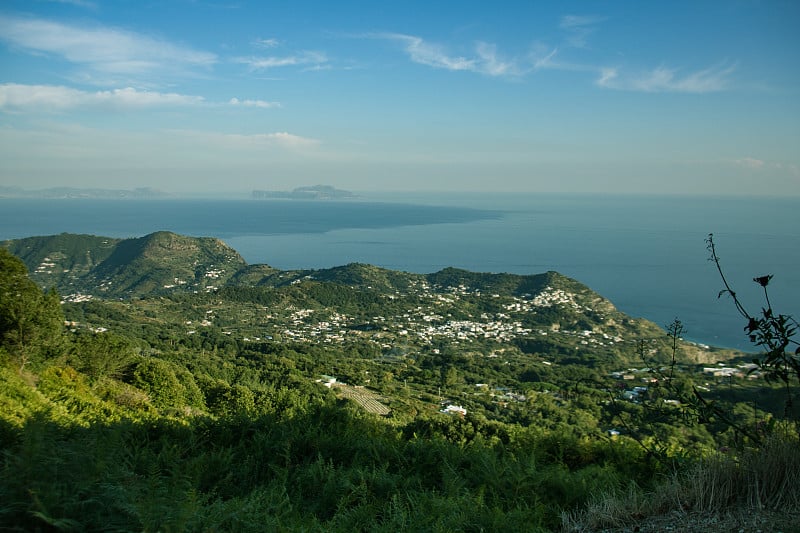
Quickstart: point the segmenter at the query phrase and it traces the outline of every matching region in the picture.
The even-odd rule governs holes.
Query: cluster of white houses
[[[388,349],[395,340],[404,338],[424,344],[430,344],[442,339],[448,339],[455,343],[485,340],[508,342],[516,338],[534,333],[530,328],[524,327],[521,321],[512,319],[511,313],[529,313],[538,308],[554,306],[566,306],[578,309],[588,309],[578,304],[574,295],[565,291],[548,287],[535,296],[514,297],[504,308],[506,312],[490,313],[481,313],[479,317],[470,316],[455,318],[444,310],[443,306],[454,303],[467,294],[480,295],[479,291],[472,290],[463,285],[452,287],[436,287],[437,293],[425,282],[417,282],[411,287],[420,297],[429,300],[429,305],[420,305],[395,316],[373,316],[365,322],[359,319],[358,332],[352,329],[356,323],[354,319],[343,314],[321,309],[291,309],[288,316],[277,318],[266,309],[266,319],[277,322],[283,329],[278,332],[286,339],[319,343],[342,343],[349,336],[367,336]],[[623,337],[593,330],[571,331],[562,329],[556,324],[549,329],[538,329],[535,334],[545,336],[556,334],[575,337],[579,345],[591,345],[604,346],[623,342]],[[387,297],[391,300],[404,296],[398,292]]]

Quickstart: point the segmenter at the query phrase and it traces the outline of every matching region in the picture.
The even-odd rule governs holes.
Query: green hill
[[[140,238],[120,239],[69,234],[7,241],[1,244],[23,260],[30,271],[32,279],[42,286],[55,287],[64,297],[78,293],[111,298],[152,295],[172,291],[204,291],[219,287],[246,265],[240,254],[218,239],[187,237],[168,232],[158,232]]]
[[[91,277],[93,271],[113,253],[121,240],[105,237],[62,233],[54,236],[33,237],[8,241],[0,243],[12,253],[23,260],[30,273],[30,278],[42,286],[56,288],[64,295],[84,289],[87,278]]]
[[[246,264],[239,254],[218,239],[186,237],[167,232],[159,232],[137,239],[129,239],[119,242],[112,254],[93,271],[92,276],[98,285],[113,295],[143,295],[156,293],[166,289],[211,290],[222,285]]]
[[[345,285],[369,288],[378,291],[390,293],[398,290],[403,291],[407,290],[415,283],[424,278],[419,275],[389,270],[371,265],[359,263],[352,263],[347,265],[316,271],[310,274],[315,280],[337,283]]]

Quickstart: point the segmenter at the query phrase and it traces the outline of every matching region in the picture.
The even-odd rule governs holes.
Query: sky
[[[800,2],[743,0],[646,2],[410,1],[74,0],[4,0],[0,5],[0,185],[34,189],[63,186],[121,189],[152,187],[172,193],[213,194],[325,184],[355,191],[432,191],[783,195],[800,196]]]

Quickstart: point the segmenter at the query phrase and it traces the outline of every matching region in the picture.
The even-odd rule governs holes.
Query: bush
[[[186,395],[186,388],[176,376],[174,365],[166,361],[152,358],[142,358],[135,366],[132,375],[132,384],[147,393],[153,405],[159,409],[180,408],[187,406]]]

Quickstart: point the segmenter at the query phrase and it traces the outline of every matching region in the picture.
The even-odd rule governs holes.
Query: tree
[[[105,333],[84,333],[77,336],[73,345],[74,363],[78,369],[85,373],[95,380],[104,377],[118,378],[127,366],[131,364],[136,353],[136,349],[130,340],[122,336],[107,332]]]
[[[133,371],[132,384],[148,394],[153,405],[159,409],[180,408],[186,406],[185,394],[186,390],[177,377],[173,365],[167,361],[153,358],[141,358]]]
[[[441,385],[446,388],[451,387],[457,383],[459,378],[459,373],[455,366],[450,365],[446,365],[441,367],[440,371]]]
[[[27,364],[53,355],[61,347],[63,340],[64,319],[58,296],[54,290],[44,293],[28,276],[27,269],[23,262],[4,248],[0,248],[0,347],[7,351],[19,365],[19,370],[23,371]]]

